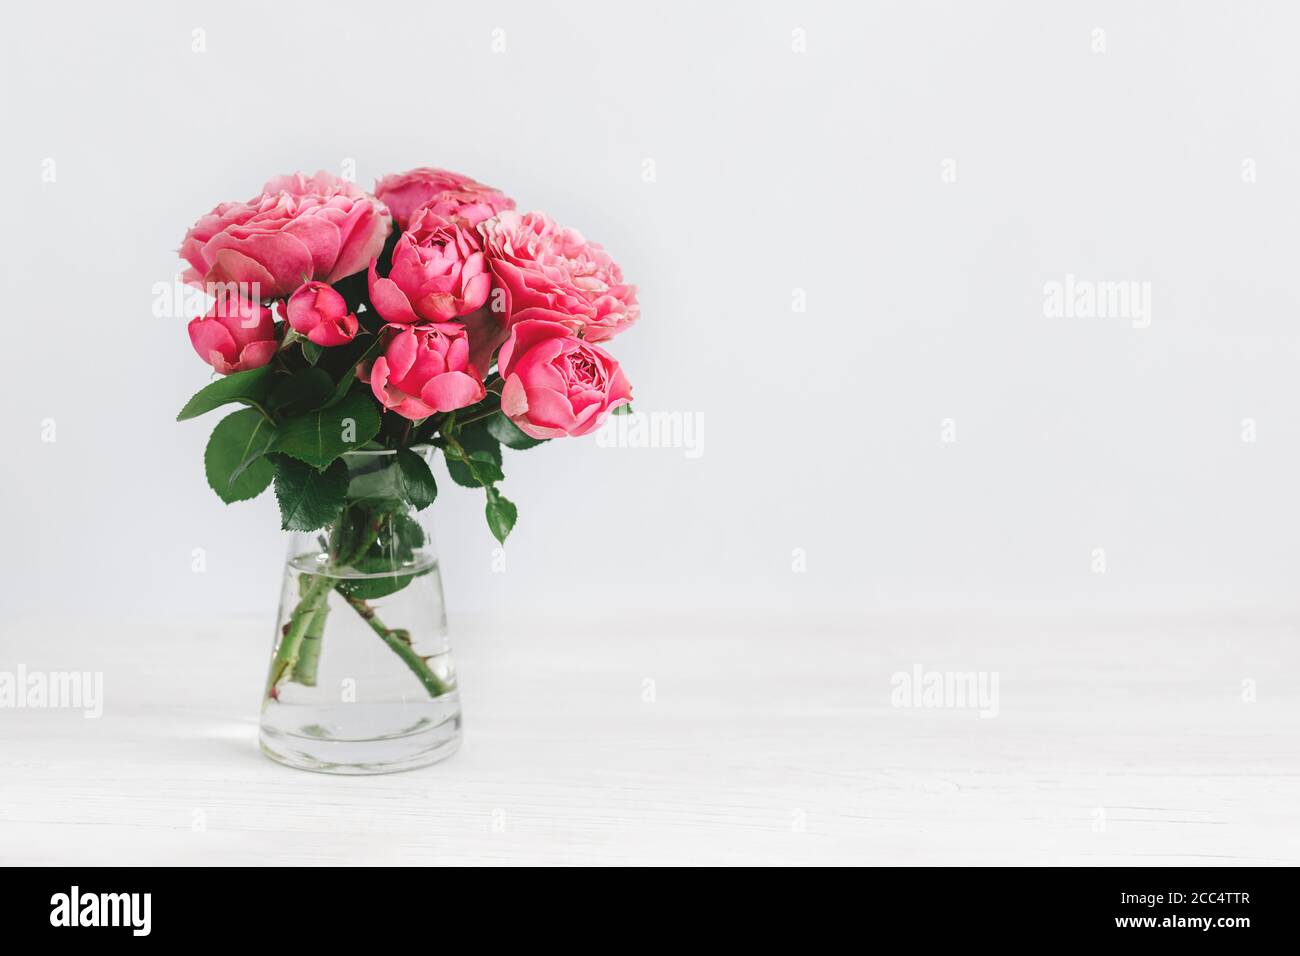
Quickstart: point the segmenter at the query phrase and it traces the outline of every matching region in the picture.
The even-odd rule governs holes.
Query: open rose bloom
[[[405,228],[417,209],[427,204],[436,213],[446,219],[458,215],[470,224],[475,225],[503,211],[516,208],[514,201],[497,189],[477,182],[466,176],[430,167],[423,167],[400,174],[384,177],[376,184],[375,195],[388,207],[399,226]]]
[[[518,214],[508,210],[480,225],[486,254],[499,288],[506,296],[508,314],[536,307],[550,310],[572,331],[588,341],[603,341],[613,338],[637,320],[639,313],[635,287],[625,284],[619,267],[601,246],[587,241],[578,231],[560,226],[541,213]]]
[[[631,402],[631,388],[618,363],[604,350],[572,334],[556,315],[538,309],[530,310],[515,324],[499,355],[504,385],[501,396],[501,411],[525,433],[537,439],[585,435],[599,427],[613,410]]]
[[[489,531],[503,544],[517,522],[517,508],[502,492],[505,448],[522,451],[556,438],[588,436],[633,400],[628,378],[608,348],[640,316],[636,290],[604,247],[540,212],[518,212],[511,196],[468,176],[428,166],[380,178],[371,191],[325,172],[272,177],[251,199],[217,204],[185,233],[179,249],[185,280],[217,300],[187,324],[192,349],[215,376],[180,412],[183,420],[225,407],[204,454],[205,479],[226,503],[253,498],[273,485],[283,528],[295,533],[265,697],[262,742],[265,753],[290,765],[341,772],[372,772],[376,766],[407,769],[428,755],[398,756],[413,727],[458,728],[458,713],[447,708],[456,683],[442,647],[438,619],[424,611],[442,602],[429,532],[421,515],[444,485],[479,488]],[[386,643],[398,672],[359,685],[399,689],[372,712],[358,705],[338,710],[333,674],[315,698],[321,654],[344,654],[352,632]],[[321,727],[348,746],[375,738],[389,749],[350,763],[327,746]],[[394,714],[392,727],[357,724],[367,713]],[[440,457],[450,483],[430,470]],[[437,706],[416,713],[422,695]],[[292,713],[316,714],[300,727]],[[368,642],[361,662],[375,656]]]
[[[277,177],[264,184],[261,194],[246,202],[222,203],[197,222],[184,237],[180,252],[190,266],[185,279],[196,284],[256,284],[265,299],[286,298],[307,280],[334,282],[366,268],[369,261],[380,253],[391,228],[391,215],[385,206],[350,183],[319,171],[313,178],[299,174]]]
[[[378,312],[389,322],[407,324],[450,321],[478,310],[486,301],[491,288],[491,279],[476,231],[466,224],[457,224],[422,208],[415,213],[393,250],[391,270],[387,277],[379,278],[373,264],[369,272],[369,294]]]
[[[448,412],[480,402],[486,393],[481,374],[470,364],[468,339],[463,326],[452,323],[422,323],[414,325],[396,325],[382,356],[376,359],[371,369],[369,379],[375,398],[387,408],[410,420],[424,419],[439,412]]]

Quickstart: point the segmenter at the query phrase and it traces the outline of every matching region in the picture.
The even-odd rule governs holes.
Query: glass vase
[[[430,520],[432,507],[418,513],[404,498],[402,473],[394,451],[359,451],[343,456],[348,472],[347,501],[335,520],[321,530],[291,534],[273,649],[264,694],[260,730],[261,749],[270,758],[294,768],[340,774],[373,774],[415,769],[449,757],[460,745],[461,715],[454,668],[447,633],[442,586]]]

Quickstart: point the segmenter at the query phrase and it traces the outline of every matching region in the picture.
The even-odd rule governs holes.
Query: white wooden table
[[[1145,864],[1300,863],[1300,650],[1295,619],[890,616],[799,624],[792,616],[745,619],[718,614],[577,623],[453,619],[467,725],[462,752],[438,767],[392,776],[339,778],[288,770],[261,757],[255,743],[257,702],[268,639],[266,620],[230,620],[187,626],[159,620],[46,619],[14,625],[0,643],[0,669],[103,670],[105,711],[98,721],[60,710],[0,710],[0,862],[14,864],[670,864]],[[999,714],[990,720],[964,710],[891,707],[891,675],[919,665],[928,670],[998,672]]]

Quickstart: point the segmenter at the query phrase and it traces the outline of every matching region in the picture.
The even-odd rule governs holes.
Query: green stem
[[[326,573],[302,576],[299,582],[301,599],[291,615],[272,662],[266,692],[267,700],[275,699],[279,683],[286,678],[306,686],[315,686],[319,657],[325,624],[329,612],[328,599],[331,590],[336,590],[367,624],[409,667],[432,697],[440,697],[452,688],[430,668],[427,659],[416,653],[407,630],[388,628],[365,600],[347,594],[329,574],[332,569],[350,564],[359,558],[373,543],[382,525],[382,514],[368,520],[356,544],[344,553],[345,525],[349,510],[345,508],[331,535],[330,547],[332,559]]]
[[[310,581],[305,587],[300,583],[301,598],[291,615],[276,649],[268,677],[266,696],[267,700],[276,698],[278,684],[287,677],[293,681],[309,667],[311,679],[309,686],[314,685],[316,665],[318,661],[325,616],[328,612],[328,596],[333,586],[329,575],[332,568],[350,563],[367,548],[379,529],[379,520],[369,521],[359,544],[344,555],[342,551],[346,517],[348,512],[346,508],[332,530],[330,543],[331,563],[324,573],[310,576]],[[299,666],[303,656],[303,646],[308,635],[314,629],[316,636],[308,653],[311,663]],[[319,617],[319,630],[312,627]]]
[[[299,658],[302,641],[318,612],[327,599],[331,586],[329,578],[322,576],[313,576],[297,606],[291,616],[285,632],[277,647],[268,678],[266,693],[267,698],[275,697],[277,686],[283,677],[293,669]]]
[[[490,417],[500,411],[499,404],[498,406],[484,411],[478,414],[462,420],[458,423],[460,427],[475,423]]]
[[[245,397],[240,400],[246,403],[257,410],[271,426],[276,426],[278,422],[268,409],[258,401]]]
[[[379,619],[374,609],[364,600],[339,591],[343,598],[366,622],[375,632],[407,665],[426,688],[432,697],[438,697],[450,691],[449,685],[435,674],[429,665],[427,659],[419,655],[412,645],[408,631],[400,629],[390,629]]]
[[[316,684],[322,637],[330,609],[327,598],[319,602],[318,607],[304,633],[299,647],[298,656],[292,667],[289,679],[304,686],[314,687]],[[309,576],[305,575],[300,580],[300,592],[305,596],[310,580]]]

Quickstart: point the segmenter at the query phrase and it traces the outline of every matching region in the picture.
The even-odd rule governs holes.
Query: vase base
[[[459,749],[461,738],[461,721],[458,713],[439,724],[422,727],[410,733],[374,739],[344,740],[286,732],[262,726],[259,735],[260,749],[270,760],[295,769],[339,775],[372,775],[402,772],[422,768],[449,758]]]

